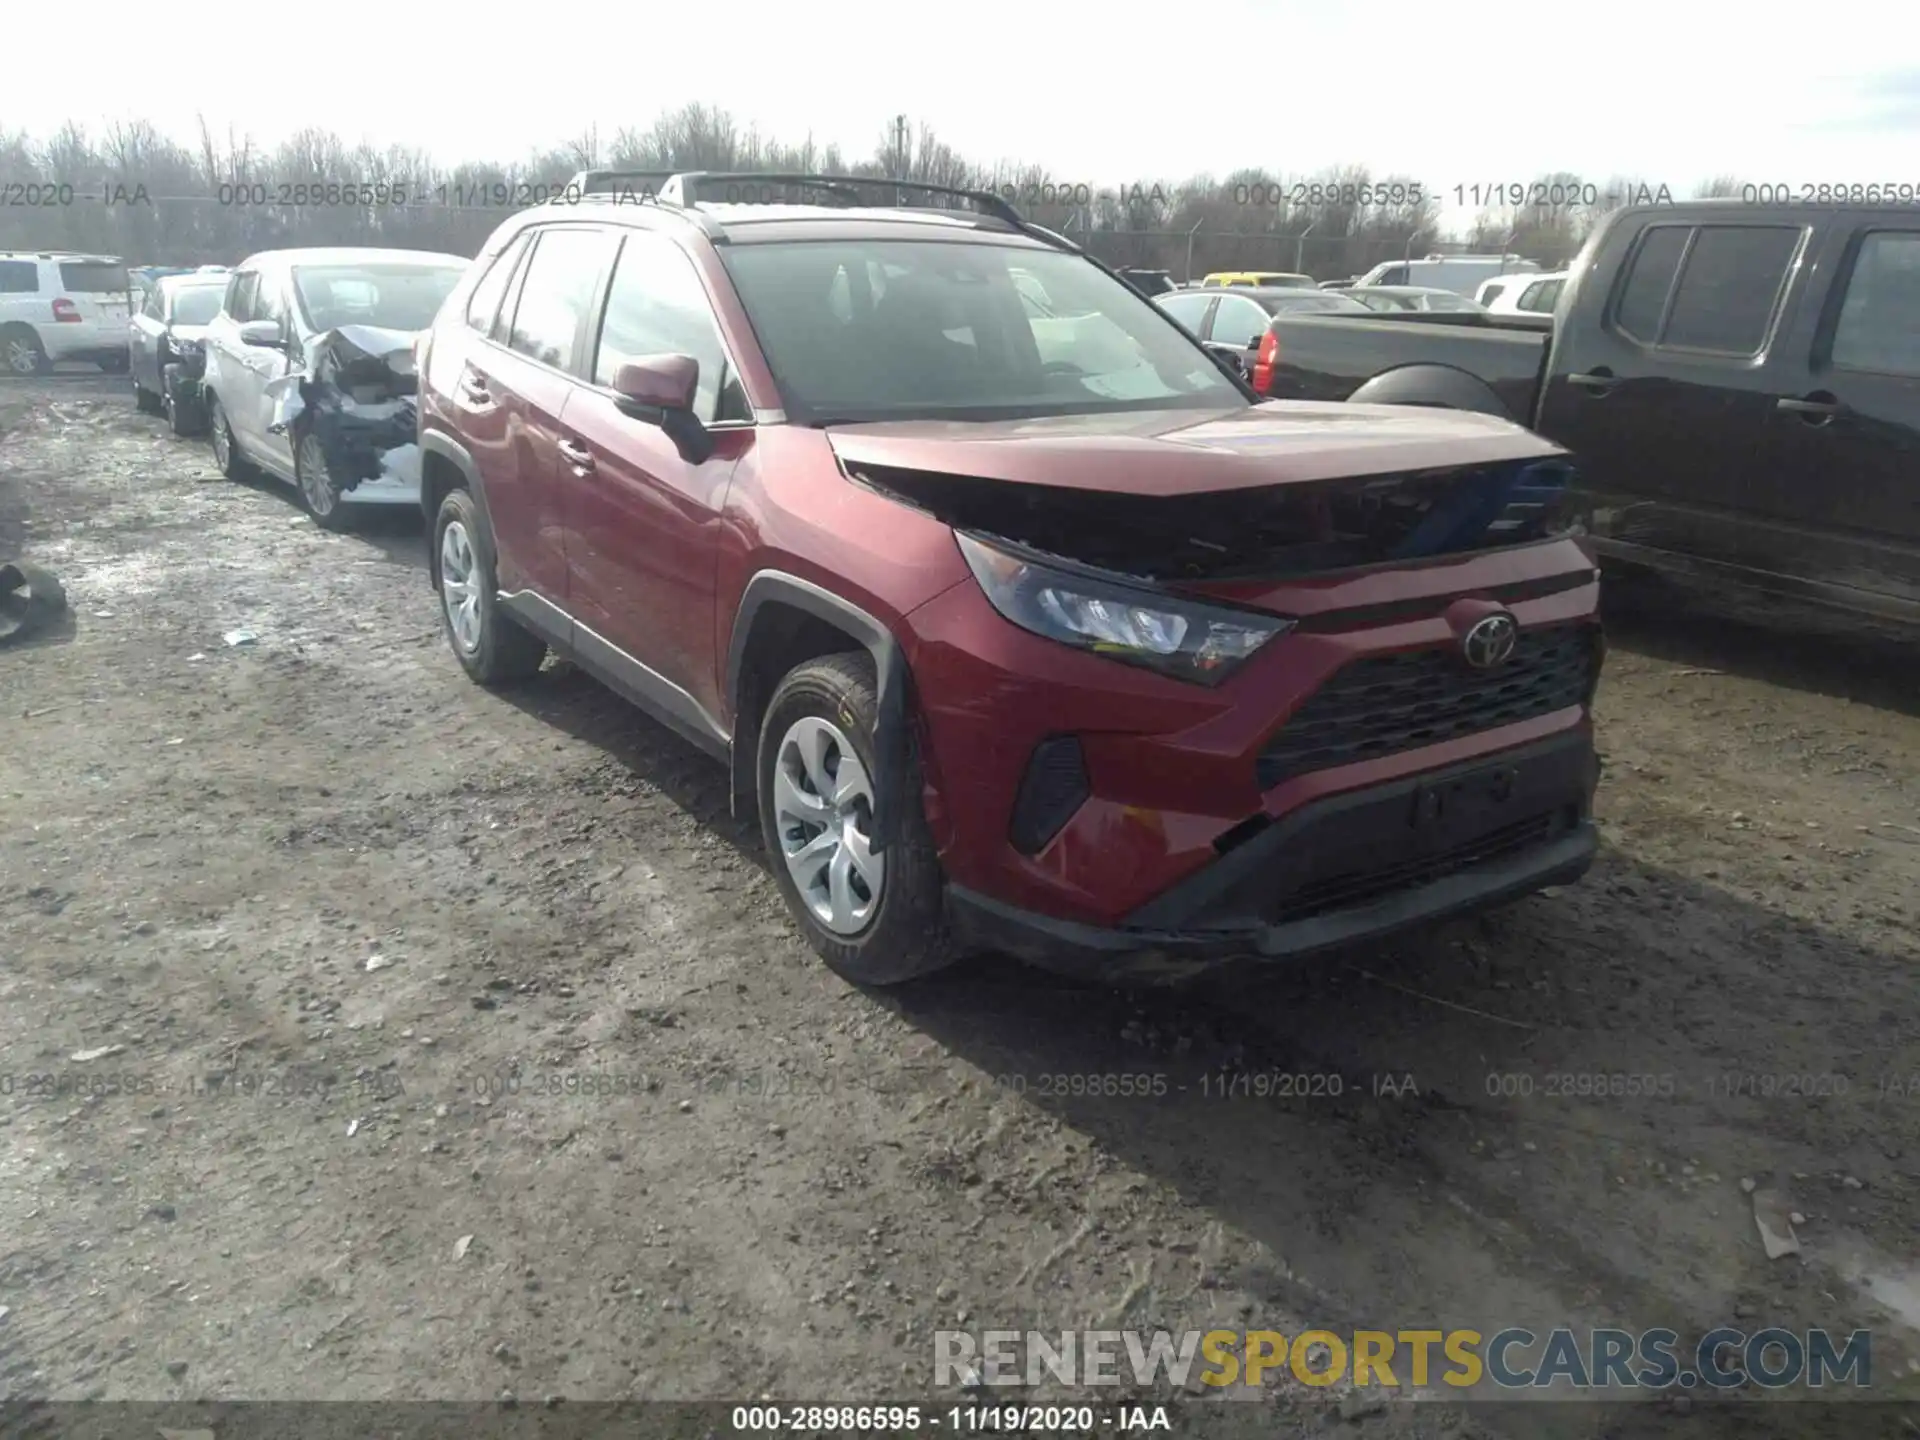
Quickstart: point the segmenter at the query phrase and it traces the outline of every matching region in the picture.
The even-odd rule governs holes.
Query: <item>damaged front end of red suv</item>
[[[1144,430],[1079,446],[1104,460],[1098,478],[1060,460],[1060,428],[1026,424],[994,437],[852,430],[833,437],[848,476],[950,526],[977,583],[954,587],[913,612],[910,656],[928,756],[929,806],[956,922],[976,942],[1040,964],[1113,978],[1175,978],[1226,958],[1303,956],[1577,879],[1596,848],[1589,807],[1597,775],[1588,716],[1603,655],[1594,560],[1559,524],[1572,466],[1558,449],[1499,421],[1336,406],[1343,445],[1323,448],[1311,407],[1259,407],[1239,417]]]

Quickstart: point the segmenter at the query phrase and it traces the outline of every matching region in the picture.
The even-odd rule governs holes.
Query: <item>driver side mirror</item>
[[[244,322],[239,329],[239,337],[242,344],[249,347],[285,349],[285,342],[281,327],[277,322],[266,320]]]
[[[691,463],[701,463],[713,453],[713,438],[694,411],[699,375],[699,362],[686,354],[647,355],[620,365],[612,384],[617,409],[631,417],[660,427],[675,443],[683,457]]]

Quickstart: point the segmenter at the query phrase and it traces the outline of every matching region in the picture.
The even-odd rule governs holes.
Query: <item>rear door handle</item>
[[[1618,378],[1609,371],[1603,368],[1589,373],[1572,373],[1567,377],[1570,384],[1592,391],[1599,395],[1607,393],[1619,382]]]
[[[1836,400],[1805,398],[1781,397],[1776,400],[1776,408],[1781,411],[1800,415],[1813,420],[1829,419],[1842,413],[1846,407]]]
[[[490,403],[491,397],[485,378],[474,372],[468,372],[462,375],[458,383],[462,397],[474,404],[481,405]]]
[[[591,473],[595,467],[594,459],[590,451],[582,444],[572,439],[562,438],[557,442],[559,451],[571,467],[583,473]]]

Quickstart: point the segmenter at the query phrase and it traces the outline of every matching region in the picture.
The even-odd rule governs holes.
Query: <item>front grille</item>
[[[1334,673],[1268,742],[1256,765],[1262,790],[1298,775],[1368,760],[1511,724],[1587,701],[1599,661],[1599,630],[1586,623],[1521,630],[1513,658],[1491,671],[1468,668],[1453,645],[1355,660]]]
[[[1562,816],[1551,812],[1513,823],[1441,852],[1412,857],[1378,867],[1349,871],[1313,881],[1283,897],[1270,919],[1275,923],[1298,920],[1325,912],[1358,905],[1393,892],[1423,885],[1465,868],[1513,854],[1549,839],[1562,825]]]

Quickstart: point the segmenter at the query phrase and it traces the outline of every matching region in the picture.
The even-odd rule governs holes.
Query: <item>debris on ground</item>
[[[68,608],[65,592],[58,578],[40,566],[22,560],[0,563],[0,645],[24,638],[45,628]]]

